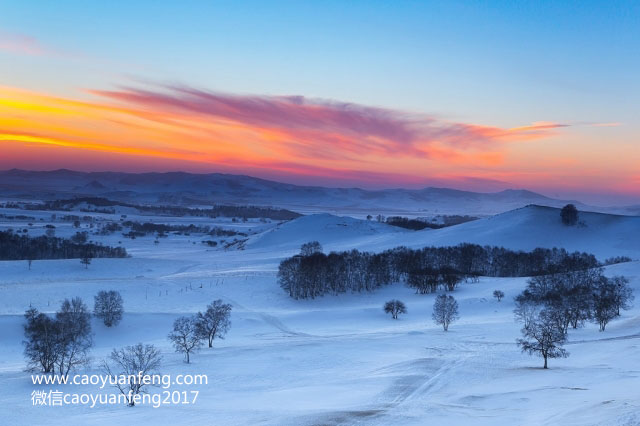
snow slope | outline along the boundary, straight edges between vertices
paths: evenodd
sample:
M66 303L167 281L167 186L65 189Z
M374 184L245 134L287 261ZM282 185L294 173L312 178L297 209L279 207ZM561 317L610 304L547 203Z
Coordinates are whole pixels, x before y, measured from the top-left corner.
M460 306L460 318L446 334L430 320L435 295L418 295L403 285L391 285L373 293L331 296L313 300L292 301L276 284L277 263L308 240L318 240L328 249L360 248L374 251L397 245L448 244L467 241L524 248L528 245L564 245L605 254L637 253L638 219L582 213L586 227L566 229L557 223L557 210L531 207L441 230L412 232L366 221L322 215L300 218L253 236L244 251L211 250L195 243L196 236L171 236L155 245L152 237L121 241L135 257L124 259L95 259L87 270L76 260L35 261L30 271L24 261L0 262L0 424L8 426L37 425L110 425L123 423L142 425L399 425L640 425L640 401L636 391L640 377L637 362L640 357L640 300L601 333L594 324L569 332L569 358L550 360L550 370L541 370L542 360L521 353L515 343L520 327L513 319L513 298L526 286L526 278L481 278L478 284L462 284L454 294ZM88 373L100 373L99 363L115 347L142 342L155 344L163 353L163 374L207 374L208 385L172 386L169 391L200 390L197 404L153 407L96 406L32 407L30 397L32 390L44 389L106 394L114 391L89 385L60 387L32 385L24 367L22 352L22 314L30 305L53 313L65 297L81 296L90 306L98 290L117 289L124 297L126 314L121 324L109 330L94 320L94 348ZM165 338L177 316L195 313L218 297L233 305L232 326L227 338L194 354L188 366ZM608 266L605 273L629 276L636 299L640 299L640 261ZM393 297L405 301L409 312L396 321L383 313L382 304ZM490 296L496 288L507 294L500 303ZM59 226L60 235L74 232ZM152 388L154 395L165 389ZM104 243L119 237L107 236Z
M305 216L281 224L257 236L248 244L248 248L261 249L269 248L275 250L285 250L289 251L299 249L302 244L311 241L319 241L328 251L347 250L353 248L365 248L380 239L385 240L392 236L399 236L411 233L402 228L392 226L374 221L356 219L348 216L340 217L324 213Z
M580 212L578 226L566 226L560 221L560 209L532 205L486 218L440 229L427 229L419 231L410 231L373 222L345 217L339 217L326 214L302 217L286 223L259 236L248 246L263 249L270 247L277 250L298 248L302 243L317 240L332 250L339 250L346 246L371 251L378 251L399 246L417 248L427 246L449 246L466 242L484 245L503 246L511 249L528 251L538 247L565 248L570 251L583 251L592 253L602 260L608 257L625 255L638 260L640 256L640 217L587 212Z
M425 230L414 233L407 242L410 245L453 245L464 242L480 244L502 246L513 249L531 250L537 247L562 247L572 251L583 251L595 254L599 258L621 255L629 256L637 259L640 255L640 216L625 216L588 212L580 212L578 226L565 226L560 219L560 210L556 208L537 206L528 206L487 218L437 230Z

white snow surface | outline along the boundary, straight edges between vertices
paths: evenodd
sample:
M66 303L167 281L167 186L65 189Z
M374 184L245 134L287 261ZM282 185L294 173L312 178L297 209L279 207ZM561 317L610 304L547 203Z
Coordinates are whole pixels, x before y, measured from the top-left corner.
M561 223L558 208L531 205L494 216L439 229L427 229L419 231L409 231L373 221L359 220L348 217L340 217L324 214L305 216L283 224L257 236L249 243L249 247L274 247L296 251L303 242L316 240L325 246L325 251L355 248L367 251L378 251L399 246L406 246L414 248L429 246L447 246L465 243L500 246L516 250L532 250L538 247L561 247L571 251L582 251L592 253L602 260L608 257L622 255L636 258L640 252L640 217L587 212L580 212L578 226L567 226Z
M8 425L324 425L640 425L640 312L639 301L601 332L592 324L569 333L569 358L549 360L550 369L543 371L541 359L521 353L515 342L521 326L513 321L513 297L523 290L527 278L481 278L479 283L463 283L455 293L461 317L446 333L430 319L435 295L418 295L401 284L390 285L372 293L329 296L313 300L291 300L278 286L276 277L278 261L296 252L301 243L317 239L327 251L352 249L378 251L401 245L413 247L471 242L520 249L555 246L595 253L600 258L625 254L635 261L606 267L607 275L627 275L638 300L640 275L640 218L581 213L582 226L567 227L559 223L557 208L529 207L440 230L409 231L373 222L328 215L312 215L281 224L226 224L255 229L244 250L207 249L197 236L171 236L155 245L151 236L130 240L117 236L91 237L114 246L121 240L133 257L125 259L95 259L86 270L77 259L34 261L30 271L25 261L0 261L0 425ZM110 329L93 320L94 342L92 365L79 373L100 373L99 364L113 348L140 342L156 344L163 352L162 374L207 374L208 385L172 386L169 391L201 391L195 404L159 407L107 405L95 406L33 407L30 392L39 389L56 389L71 393L112 393L116 390L88 385L32 385L22 357L22 314L30 305L53 314L65 297L81 296L92 308L95 293L111 288L123 294L126 313L120 325ZM194 354L190 365L183 362L183 355L174 352L166 337L175 318L202 310L218 297L233 305L231 328L226 338ZM382 304L393 297L404 301L409 312L395 321L383 313ZM56 223L58 236L71 235L76 229ZM507 295L500 303L490 296L498 288ZM157 217L153 220L192 223L191 218L171 219ZM0 228L19 227L16 223L0 222ZM151 388L152 393L161 393L163 388Z

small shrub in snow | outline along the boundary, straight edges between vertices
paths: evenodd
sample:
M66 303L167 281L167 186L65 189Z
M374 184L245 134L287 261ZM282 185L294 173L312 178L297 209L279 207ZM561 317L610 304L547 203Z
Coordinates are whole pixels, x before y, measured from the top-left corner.
M493 297L495 298L500 302L503 297L504 299L505 293L500 290L495 290L493 293Z

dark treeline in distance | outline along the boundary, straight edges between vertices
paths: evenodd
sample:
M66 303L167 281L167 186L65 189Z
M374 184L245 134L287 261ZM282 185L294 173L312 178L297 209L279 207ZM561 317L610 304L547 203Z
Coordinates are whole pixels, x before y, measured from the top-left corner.
M0 260L30 260L53 259L65 259L84 258L88 256L94 258L123 258L129 256L123 247L111 247L98 244L73 242L73 240L47 236L33 237L29 237L25 235L19 235L10 231L0 231Z
M426 247L418 250L400 247L378 253L361 252L356 250L330 253L314 252L308 255L299 255L283 260L279 265L278 279L280 286L293 298L313 298L328 294L369 291L394 282L404 282L420 293L431 293L441 288L451 291L464 279L485 276L503 277L534 276L589 269L599 266L597 259L591 254L576 252L570 253L563 249L547 249L539 248L529 252L511 250L500 247L482 246L470 244L447 247Z
M205 225L201 226L192 224L186 225L174 225L146 222L142 223L133 221L124 221L121 226L130 228L130 232L122 235L129 237L142 237L149 234L157 234L164 237L169 232L188 235L197 233L208 234L212 236L247 236L247 233L216 227L212 227ZM112 226L111 229L118 229Z
M479 219L477 217L454 215L442 217L442 223L437 223L419 219L410 219L406 217L394 216L387 217L385 223L394 226L412 230L420 230L428 228L433 229L438 229L459 224Z
M36 204L29 204L7 203L4 207L18 208L29 210L39 210L70 211L74 207L82 203L104 208L119 206L135 208L142 212L179 217L187 216L216 218L221 217L256 218L267 218L275 220L290 220L303 216L298 213L284 209L253 206L214 205L210 208L192 208L176 206L162 206L140 205L106 199L99 197L81 197L72 199L48 201ZM115 211L99 210L105 213L115 213ZM87 212L96 211L89 209L80 209Z

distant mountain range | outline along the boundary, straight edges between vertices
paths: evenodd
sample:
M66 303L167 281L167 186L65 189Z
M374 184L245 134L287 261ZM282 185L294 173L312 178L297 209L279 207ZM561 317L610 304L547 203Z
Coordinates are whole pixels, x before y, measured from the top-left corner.
M639 214L640 208L597 208L574 201L553 199L527 190L506 190L494 193L481 193L443 188L366 190L357 188L331 188L293 185L241 175L219 174L195 174L183 172L151 173L97 172L80 172L63 169L52 171L29 171L14 169L0 172L0 196L6 199L41 200L72 198L79 196L98 196L114 200L147 204L161 204L191 206L203 206L215 204L244 204L281 207L304 213L326 212L356 215L372 214L426 216L459 214L472 215L490 215L531 204L559 207L572 201L580 209L628 214Z

